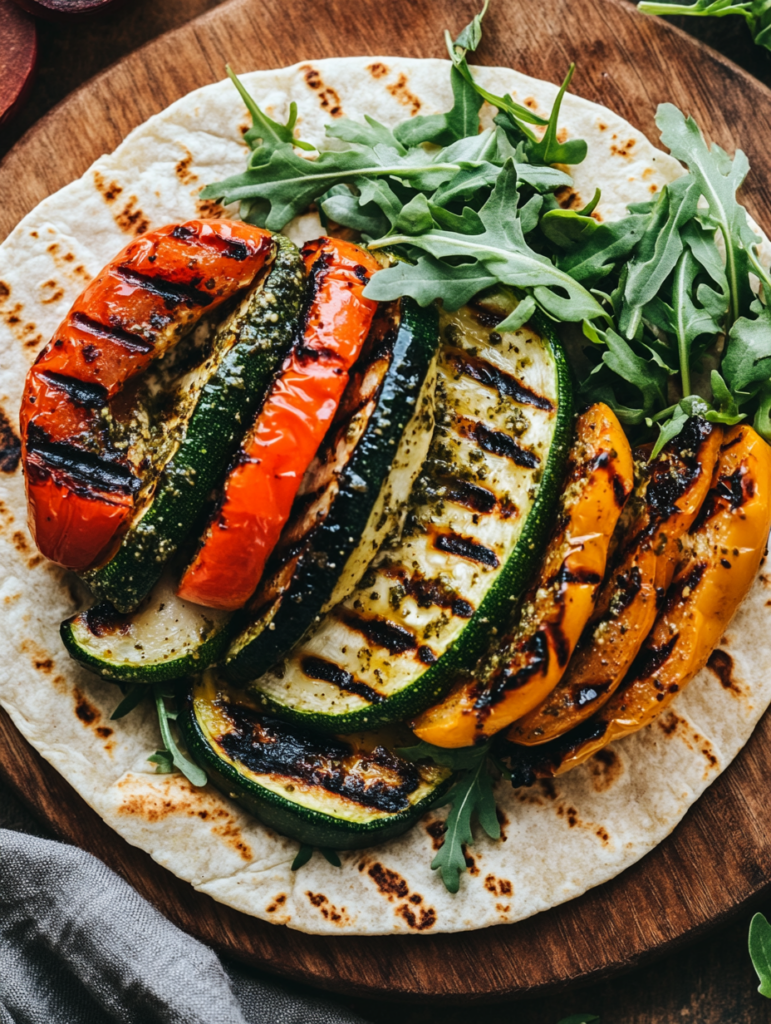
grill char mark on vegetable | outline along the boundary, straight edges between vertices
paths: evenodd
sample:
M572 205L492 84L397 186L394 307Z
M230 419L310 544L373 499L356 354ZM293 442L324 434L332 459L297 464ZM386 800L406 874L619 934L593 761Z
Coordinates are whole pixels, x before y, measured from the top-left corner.
M74 312L71 318L76 327L83 332L103 340L106 340L128 349L145 353L152 351L153 343L138 335L127 331L115 325L105 325L92 319L81 312Z
M556 775L564 760L585 742L601 738L607 730L607 724L592 717L581 723L573 730L546 743L535 746L523 746L503 740L499 741L498 754L511 771L511 783L514 788L533 785L538 778L550 778Z
M41 377L46 383L63 392L70 398L73 403L82 407L92 409L100 409L106 405L108 397L107 389L101 385L82 381L75 378L48 371L41 373Z
M208 307L214 300L215 296L196 287L200 279L194 284L187 284L171 281L161 276L152 276L140 273L129 267L121 265L116 268L116 274L127 283L145 290L162 298L167 309L171 310L180 305Z
M382 703L385 699L382 695L367 685L354 679L353 675L342 669L335 663L316 657L307 657L302 660L301 665L303 673L310 678L330 683L341 690L353 693L372 703Z
M412 597L421 608L439 607L451 609L453 615L460 618L470 618L474 612L473 606L467 601L460 597L439 578L427 578L417 573L412 573L403 566L380 566L378 570L381 575L398 581L405 595Z
M232 723L234 730L217 738L217 742L230 758L258 774L275 774L326 790L368 808L393 813L408 809L410 795L419 787L420 779L417 767L379 746L370 753L356 753L351 745L337 738L321 737L296 727L288 728L285 723L236 704L217 701L218 705ZM382 768L399 780L392 783L372 777L376 768Z
M376 617L368 618L357 614L345 608L339 608L336 613L342 622L351 629L362 634L371 644L387 649L390 654L394 655L417 649L418 645L415 636L411 631L400 625L383 618Z
M480 448L489 453L510 460L519 466L532 469L537 468L540 464L540 458L533 452L518 443L515 439L505 432L493 430L482 423L463 419L458 424L458 432L476 443Z
M203 241L194 230L185 225L178 225L171 233L173 237L186 242L192 238L196 240L197 245L205 244L209 247L213 247L225 257L241 262L247 259L253 253L242 239L228 238L217 235L210 239Z
M500 563L498 556L489 548L471 539L455 533L440 533L433 538L433 546L438 550L496 569Z
M84 488L94 488L116 492L122 494L135 494L139 490L141 482L128 468L69 444L49 441L45 433L33 423L29 427L27 441L28 451L42 462L45 469L64 476L78 486L81 493Z
M460 350L453 350L444 354L444 358L461 374L495 390L500 396L510 398L519 404L533 406L546 412L554 409L553 403L528 387L511 374L500 369L493 364L479 357L473 356Z

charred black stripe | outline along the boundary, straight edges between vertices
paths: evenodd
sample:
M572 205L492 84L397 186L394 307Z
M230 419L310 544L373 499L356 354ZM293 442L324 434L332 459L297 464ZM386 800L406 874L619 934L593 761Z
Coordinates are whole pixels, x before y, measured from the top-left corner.
M552 411L554 407L552 402L529 388L516 378L483 359L469 355L460 351L454 351L447 356L448 361L453 364L458 372L482 384L495 390L501 395L511 398L520 404L527 405L546 411Z
M393 655L403 653L409 650L416 650L418 645L414 635L411 631L389 620L378 618L366 618L346 609L341 609L338 613L339 618L350 628L362 634L371 644L385 648Z
M433 542L434 548L494 568L499 566L499 560L494 551L470 539L454 533L436 535Z
M341 690L353 693L365 699L371 703L383 703L386 698L367 685L357 680L348 672L340 668L337 664L315 657L305 657L300 664L304 674L310 678L324 681L336 686Z
M138 335L125 331L118 327L110 325L105 325L93 320L81 312L74 312L70 319L79 330L98 338L111 341L130 349L146 352L153 350L153 343Z
M107 389L101 385L82 381L63 375L47 371L40 374L41 378L47 383L68 395L74 404L87 408L100 409L106 405L108 394Z
M63 473L77 483L109 492L111 491L126 494L136 493L140 487L141 481L126 467L98 457L75 446L46 440L46 435L33 422L28 429L28 450L38 456L47 467Z
M602 581L602 577L597 573L587 569L582 569L578 571L570 571L564 563L556 576L556 581L565 584L578 584L599 585Z
M470 618L474 612L473 606L463 598L458 597L457 592L441 578L427 578L419 574L412 574L403 566L381 566L378 571L388 578L399 580L399 589L394 596L399 600L404 596L411 596L421 608L439 607L451 609L454 616L462 618Z
M622 685L621 690L628 688L633 682L656 673L671 655L680 634L676 634L660 646L656 647L651 645L644 646L633 663Z
M136 287L142 288L148 292L163 298L167 308L171 309L179 305L208 307L214 300L215 296L192 285L169 281L160 276L151 276L140 273L126 266L117 266L115 273L128 283Z
M476 423L462 431L466 436L475 441L480 448L496 456L508 458L517 465L527 468L537 468L541 461L533 452L519 444L515 439L505 432L492 430L481 423Z
M215 247L226 257L240 261L244 261L250 254L258 250L250 250L245 241L238 239L229 239L215 233L216 240L220 244ZM172 237L185 241L193 240L199 245L209 247L211 243L210 239L203 240L195 230L184 225L178 225L171 233Z
M379 746L369 753L360 753L350 768L345 763L355 751L351 744L333 737L323 737L238 705L218 701L234 729L217 738L217 742L233 761L258 774L275 774L316 786L366 807L394 813L409 807L408 797L420 785L420 775L416 766Z
M549 661L549 652L548 639L545 632L538 630L527 641L521 651L527 658L527 663L517 671L512 671L508 665L497 671L491 682L479 696L474 705L475 709L483 711L500 702L508 692L518 689L527 684L534 675L547 672Z
M496 507L497 501L496 495L491 491L477 485L461 480L452 480L446 485L448 489L444 497L449 501L470 508L475 512L482 514L489 514Z

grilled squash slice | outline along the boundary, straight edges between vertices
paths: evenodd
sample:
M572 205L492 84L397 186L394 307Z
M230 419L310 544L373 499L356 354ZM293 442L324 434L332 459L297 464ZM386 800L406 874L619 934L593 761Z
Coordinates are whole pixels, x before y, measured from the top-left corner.
M485 647L492 633L510 617L514 601L524 589L551 526L572 428L571 390L565 358L551 331L540 321L502 335L495 329L517 302L500 293L479 304L441 315L442 344L438 362L436 425L427 461L411 494L404 531L386 544L350 595L327 612L283 661L248 684L248 692L270 713L329 732L348 732L406 718L437 700L459 667L473 662Z
M272 829L308 844L335 849L353 849L387 841L409 829L454 780L450 769L407 761L389 748L400 741L397 731L364 734L351 737L322 737L264 714L253 703L219 683L212 671L200 678L182 700L178 722L190 753L207 772L215 785ZM409 732L401 741L409 741Z

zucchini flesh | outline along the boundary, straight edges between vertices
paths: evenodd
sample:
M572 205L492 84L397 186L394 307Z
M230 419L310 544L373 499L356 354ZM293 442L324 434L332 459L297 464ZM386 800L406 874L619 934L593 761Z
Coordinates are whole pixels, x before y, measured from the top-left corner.
M562 350L546 324L539 322L503 336L492 329L513 306L497 296L484 304L441 315L443 338L438 367L436 428L427 462L412 494L404 532L383 550L352 593L327 613L285 660L249 684L247 690L271 712L325 731L345 732L406 718L438 700L458 670L471 664L487 646L491 632L504 626L530 577L550 529L572 429L571 385Z
M233 641L226 657L225 674L233 682L245 682L257 676L287 652L317 618L351 592L387 536L397 528L399 516L427 454L433 423L433 405L439 332L435 307L421 309L410 299L380 309L363 352L352 372L336 421L305 476L290 519L259 588L245 611L247 622Z
M268 272L263 274L216 333L209 358L183 379L178 389L173 428L166 428L166 459L152 489L147 492L117 550L105 564L81 574L96 597L109 602L122 613L135 609L160 577L165 564L195 526L214 487L221 478L245 428L264 399L267 388L293 338L300 311L304 287L304 271L299 251L288 239L276 235L276 256Z
M71 657L105 678L118 682L135 683L157 683L199 672L222 656L231 637L229 613L202 607L182 600L175 595L175 576L167 570L152 592L135 612L127 614L119 613L105 601L62 622L60 634Z
M303 843L336 849L353 849L387 841L410 828L452 783L451 770L427 763L416 764L397 755L388 745L410 740L393 730L347 737L322 737L264 714L242 694L233 695L211 670L198 679L180 702L178 722L190 755L205 769L216 786L268 826Z

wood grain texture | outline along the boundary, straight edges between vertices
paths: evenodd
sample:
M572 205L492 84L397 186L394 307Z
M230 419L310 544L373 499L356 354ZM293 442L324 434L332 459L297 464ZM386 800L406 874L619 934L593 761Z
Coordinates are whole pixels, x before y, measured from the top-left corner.
M671 836L649 856L615 880L570 903L525 922L460 935L355 939L307 936L247 918L194 891L117 837L20 737L4 713L0 717L0 774L57 834L90 850L116 869L173 921L214 947L248 963L329 989L392 998L424 998L451 1003L527 995L610 974L668 950L767 895L771 864L771 808L766 796L771 767L771 718L766 717L739 758L710 789ZM470 0L359 0L355 21L345 0L232 0L202 18L155 41L91 81L38 123L0 165L2 181L9 183L0 212L0 238L43 197L82 173L98 155L115 147L132 128L191 89L221 78L225 58L239 71L337 55L374 54L444 56L439 27L460 28L479 5ZM624 0L512 0L492 6L480 62L511 65L538 77L559 82L570 59L580 63L574 90L617 111L654 138L653 116L658 102L669 100L694 114L715 141L732 151L741 143L754 169L743 199L762 225L771 181L771 158L756 127L771 115L771 93L747 74L683 34L641 16Z

